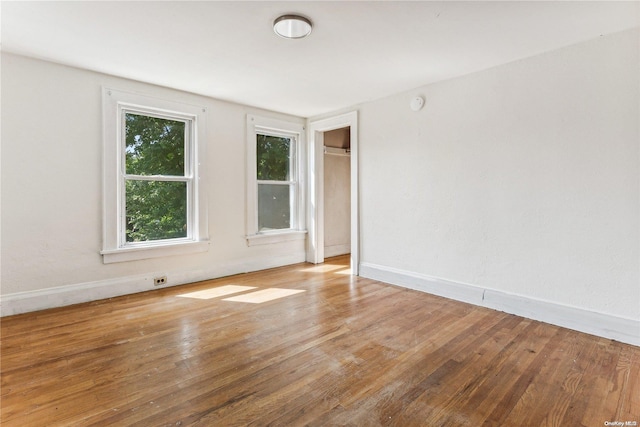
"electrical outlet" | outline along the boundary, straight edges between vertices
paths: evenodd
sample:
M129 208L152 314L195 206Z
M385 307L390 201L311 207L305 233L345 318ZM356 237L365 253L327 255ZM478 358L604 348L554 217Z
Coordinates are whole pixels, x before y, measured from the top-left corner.
M154 286L159 286L167 284L167 276L160 276L154 278Z

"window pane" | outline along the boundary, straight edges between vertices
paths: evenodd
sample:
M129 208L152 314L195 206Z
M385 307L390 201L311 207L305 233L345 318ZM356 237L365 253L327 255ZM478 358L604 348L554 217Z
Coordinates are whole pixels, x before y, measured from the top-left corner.
M265 231L275 229L287 229L291 228L290 195L290 185L266 184L258 184L258 231Z
M130 113L125 113L126 141L125 151L126 155L126 173L137 175L159 175L184 176L185 159L185 122L165 119Z
M126 242L138 242L187 237L187 182L144 181L126 180Z
M257 134L257 180L264 180L287 181L291 180L291 155L292 143L291 138Z

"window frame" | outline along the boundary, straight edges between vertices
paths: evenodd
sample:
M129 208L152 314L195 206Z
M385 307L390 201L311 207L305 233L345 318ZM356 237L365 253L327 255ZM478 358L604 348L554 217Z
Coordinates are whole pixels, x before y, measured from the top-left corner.
M103 165L103 248L101 252L104 263L120 262L208 251L207 205L205 199L203 172L200 163L205 151L205 120L206 108L103 87L103 148L104 152ZM164 239L141 242L126 242L126 199L125 186L128 179L169 182L175 181L186 182L187 190L187 236L173 239ZM135 175L126 173L126 135L125 116L129 113L185 122L185 167L183 176L155 175Z
M288 155L289 170L288 173L288 180L268 180L260 179L256 176L257 191L258 197L256 205L256 220L257 222L256 229L257 234L271 234L279 232L288 232L298 229L298 215L294 213L297 212L299 203L298 188L298 181L299 169L296 161L298 157L297 142L298 138L296 135L280 132L273 132L260 129L256 129L256 141L258 135L262 135L279 138L287 138L290 142L290 147ZM260 221L259 193L260 185L268 185L287 186L289 189L289 199L290 227L286 229L280 229L260 230L259 219ZM256 162L254 167L257 167L257 140L256 143Z
M298 123L258 116L249 114L247 118L247 217L246 226L247 232L246 239L249 246L306 239L306 227L305 206L306 197L305 184L306 162L306 142L304 125ZM292 138L292 158L290 167L292 175L289 181L279 181L259 180L257 176L257 134L281 137ZM260 231L258 221L258 187L259 183L268 184L288 185L291 189L290 194L295 197L290 197L291 228L285 229L279 229Z

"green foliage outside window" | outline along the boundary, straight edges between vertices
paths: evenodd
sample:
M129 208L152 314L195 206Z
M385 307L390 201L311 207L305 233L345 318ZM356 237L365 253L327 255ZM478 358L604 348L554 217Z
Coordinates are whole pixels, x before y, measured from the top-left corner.
M163 175L168 176L185 176L185 122L165 119L137 114L127 113L125 117L126 135L125 158L125 169L128 176L125 184L126 202L126 242L138 242L187 237L187 183L183 181L144 180L136 179L134 175L141 176Z
M257 180L290 181L290 162L291 138L257 134Z
M256 148L257 160L258 200L258 230L262 231L278 229L287 229L291 227L291 184L282 184L291 180L292 138L257 134L257 144ZM280 181L284 183L266 183L263 181Z

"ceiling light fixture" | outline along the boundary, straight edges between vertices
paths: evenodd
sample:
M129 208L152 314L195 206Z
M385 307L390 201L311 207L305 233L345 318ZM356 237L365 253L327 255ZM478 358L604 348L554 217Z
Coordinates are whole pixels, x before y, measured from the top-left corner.
M311 33L312 27L312 22L308 19L302 16L289 14L278 17L274 22L273 27L275 33L284 38L293 39L298 39L306 37Z

